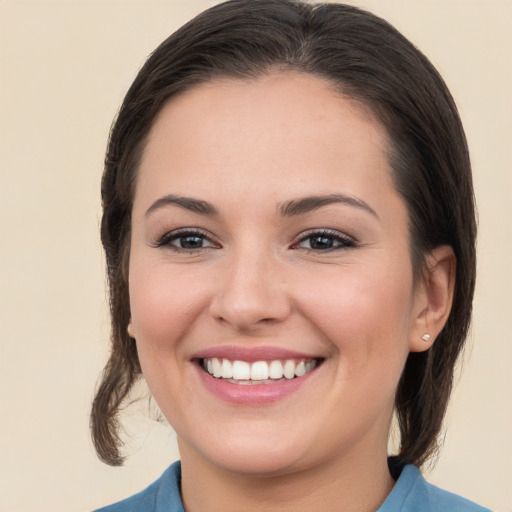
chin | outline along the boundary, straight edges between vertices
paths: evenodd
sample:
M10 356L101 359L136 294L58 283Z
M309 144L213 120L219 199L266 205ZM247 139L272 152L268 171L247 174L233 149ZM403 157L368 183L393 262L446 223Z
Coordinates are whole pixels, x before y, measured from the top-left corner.
M295 472L299 470L298 465L304 465L304 460L299 461L295 455L274 452L270 453L261 451L258 453L252 453L246 456L221 457L211 462L226 471L249 476L263 478L281 476Z
M268 436L251 436L235 439L231 436L220 436L222 443L211 442L206 446L193 446L179 439L180 451L183 457L191 448L204 460L208 460L210 464L226 471L250 476L267 477L273 477L287 474L298 469L305 464L304 450L298 450L297 447L302 443L294 442L288 437L287 442Z

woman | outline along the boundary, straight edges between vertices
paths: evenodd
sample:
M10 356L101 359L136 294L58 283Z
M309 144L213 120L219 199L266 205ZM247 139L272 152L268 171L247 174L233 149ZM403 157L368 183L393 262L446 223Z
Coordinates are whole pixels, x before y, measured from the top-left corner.
M454 103L444 83L427 59L386 22L364 11L340 4L312 5L284 0L236 0L212 7L172 35L152 54L130 88L112 129L102 186L103 207L102 240L106 251L112 314L112 350L93 406L91 425L98 456L110 464L120 464L118 411L141 374L177 436L182 462L173 464L151 487L105 511L223 510L478 511L486 509L427 484L417 469L434 453L451 388L454 366L469 327L475 272L475 218L470 166L465 138ZM388 459L387 444L394 412L400 427L400 452Z

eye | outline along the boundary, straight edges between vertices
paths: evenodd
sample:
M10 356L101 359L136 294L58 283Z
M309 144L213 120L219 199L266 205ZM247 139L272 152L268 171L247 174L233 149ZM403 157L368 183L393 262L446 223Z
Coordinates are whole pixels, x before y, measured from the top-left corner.
M335 230L318 230L307 233L305 236L302 236L298 243L293 247L309 250L309 251L324 252L331 251L353 247L357 245L353 239Z
M210 237L202 231L197 229L181 229L164 234L155 246L160 247L167 247L178 252L184 251L189 252L195 252L209 248L217 248L220 246L212 241Z

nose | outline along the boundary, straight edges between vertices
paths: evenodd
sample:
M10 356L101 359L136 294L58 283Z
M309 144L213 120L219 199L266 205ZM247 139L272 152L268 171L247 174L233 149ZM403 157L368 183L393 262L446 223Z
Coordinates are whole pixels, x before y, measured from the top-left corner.
M211 316L217 321L228 324L234 329L241 332L255 331L265 325L275 324L281 322L287 318L291 309L290 302L286 289L286 278L278 261L269 254L258 251L243 250L235 254L227 261L224 269L216 278L220 280L218 290L211 302L210 311Z

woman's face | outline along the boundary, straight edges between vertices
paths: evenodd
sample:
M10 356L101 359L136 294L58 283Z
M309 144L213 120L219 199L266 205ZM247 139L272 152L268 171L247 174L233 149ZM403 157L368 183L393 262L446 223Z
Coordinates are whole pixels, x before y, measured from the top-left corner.
M129 280L131 315L130 333L135 337L142 370L157 403L177 433L182 457L240 472L276 475L372 454L384 457L395 392L412 340L421 336L417 320L425 301L414 287L409 247L406 205L394 189L386 156L386 134L379 122L354 102L339 95L322 79L289 71L249 81L219 80L193 88L168 102L151 130L141 163L133 206Z

